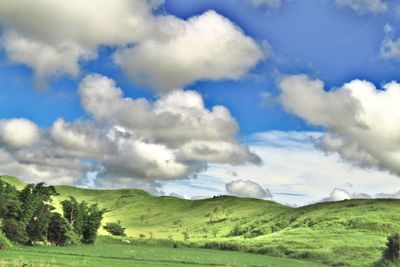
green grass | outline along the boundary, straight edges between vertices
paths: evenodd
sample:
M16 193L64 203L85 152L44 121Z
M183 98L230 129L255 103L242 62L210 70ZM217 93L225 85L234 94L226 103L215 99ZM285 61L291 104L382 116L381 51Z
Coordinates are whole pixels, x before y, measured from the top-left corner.
M269 201L224 196L210 199L192 201L169 197L154 197L141 190L130 189L118 190L93 190L81 189L68 186L58 186L57 190L60 194L54 201L54 205L61 211L60 201L71 195L78 199L98 204L107 211L103 223L120 220L129 237L138 238L140 234L146 235L144 239L172 240L183 242L183 231L189 232L189 239L184 242L191 247L205 247L253 252L263 254L309 260L330 265L349 266L368 266L379 259L388 235L394 232L400 232L400 200L352 200L318 204L297 208L292 208ZM21 186L17 179L8 176L7 180ZM100 235L108 235L101 228ZM212 220L205 215L212 214ZM231 233L236 227L236 234Z
M116 239L101 237L94 246L50 247L43 246L27 247L19 247L12 249L4 250L0 250L0 266L78 266L82 267L97 266L117 266L121 267L136 266L276 266L289 267L293 266L306 267L315 267L319 265L303 261L252 254L240 252L220 251L182 247L176 248L163 246L140 244L122 244L120 240Z

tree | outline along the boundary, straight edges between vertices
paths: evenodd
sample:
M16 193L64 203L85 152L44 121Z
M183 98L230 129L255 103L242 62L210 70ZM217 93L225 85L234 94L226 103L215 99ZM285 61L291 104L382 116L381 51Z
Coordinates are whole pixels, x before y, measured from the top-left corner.
M75 232L80 236L82 235L84 222L85 213L88 208L87 203L84 201L80 203L78 203L76 199L70 195L69 200L65 200L61 202L62 208L63 206L63 211L64 217L68 220L70 224L72 224Z
M26 227L26 231L29 237L29 241L42 241L46 239L47 235L47 230L51 215L51 211L55 209L51 204L50 206L52 196L58 195L55 189L53 186L47 186L43 183L39 183L35 185L31 184L27 185L19 194L19 200L20 200L22 209L20 214L17 219L19 219Z
M387 238L386 248L383 253L383 259L387 261L394 262L398 262L400 259L400 236L398 233L394 234L393 234Z
M125 228L121 226L121 221L118 220L115 224L115 222L110 222L108 223L104 226L103 227L106 231L115 236L125 236Z
M64 218L58 213L53 213L50 220L47 235L47 239L52 243L58 246L62 246L75 244L79 243L78 238L71 224Z
M42 241L46 240L47 234L47 230L51 215L51 211L55 208L51 205L51 197L58 194L53 186L47 186L43 183L26 185L22 191L18 192L15 187L6 183L0 179L0 217L4 219L3 224L3 230L10 239L16 242L23 243L30 243L34 241Z
M0 218L14 218L18 217L21 212L21 204L18 197L19 193L15 187L7 183L0 179Z
M3 222L2 226L2 230L6 237L11 241L19 243L24 244L28 243L29 239L28 235L27 235L25 226L22 222L15 219L5 219Z
M69 200L62 201L63 211L64 217L74 226L74 230L81 239L81 242L85 243L90 244L94 243L97 235L97 231L101 224L101 221L103 217L104 211L98 208L97 204L89 205L85 202L78 203L75 198L71 197L70 196Z
M97 206L97 204L92 204L94 205L89 206L86 211L84 215L84 222L82 230L82 237L81 241L84 243L88 244L92 244L94 243L97 236L97 231L100 227L102 218L103 218L104 210L100 210Z

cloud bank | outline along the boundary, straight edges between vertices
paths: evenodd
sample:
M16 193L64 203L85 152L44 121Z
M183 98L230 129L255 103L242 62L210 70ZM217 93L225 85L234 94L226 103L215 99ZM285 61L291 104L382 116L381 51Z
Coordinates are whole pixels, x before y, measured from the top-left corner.
M192 174L204 169L208 163L237 164L245 162L259 163L259 158L250 151L248 147L237 142L238 125L227 109L221 105L207 109L200 94L194 91L177 90L162 96L153 102L141 98L133 99L124 97L121 89L117 87L114 81L106 77L94 74L86 77L80 84L79 93L83 107L93 118L68 122L59 118L49 129L41 129L32 122L25 119L14 119L1 121L0 141L2 145L0 157L3 172L25 177L32 177L35 181L42 179L49 183L86 184L88 171L96 175L94 181L99 187L128 186L151 188L160 186L154 180L163 180L187 178Z
M262 50L256 42L242 32L239 28L226 18L212 11L185 20L169 15L154 15L153 10L161 5L164 1L124 0L65 1L61 3L48 0L39 0L34 2L23 0L6 0L0 2L0 23L3 28L3 33L0 40L10 61L26 65L34 70L38 84L42 87L47 79L65 75L77 76L80 71L80 62L97 59L97 50L102 45L116 47L115 61L134 80L148 85L161 92L167 92L201 79L217 80L222 79L237 79L241 77L263 57Z

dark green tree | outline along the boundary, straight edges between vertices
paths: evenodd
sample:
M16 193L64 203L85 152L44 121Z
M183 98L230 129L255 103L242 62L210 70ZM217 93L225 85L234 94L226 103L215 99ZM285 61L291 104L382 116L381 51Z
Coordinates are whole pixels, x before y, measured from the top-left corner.
M17 243L24 244L28 243L29 239L29 238L26 232L26 226L21 222L15 219L4 219L2 225L2 230L6 237L10 240Z
M26 231L29 237L30 241L42 241L46 239L47 235L47 230L51 215L51 211L55 208L51 205L50 205L52 197L58 194L53 186L45 186L44 182L35 185L31 184L27 185L19 194L19 199L21 203L22 211L18 219L24 224L26 225Z
M70 198L62 202L64 217L74 226L74 230L81 239L82 243L92 244L95 240L97 235L97 231L100 227L102 218L103 218L104 210L99 209L96 204L90 205L90 206L85 202L78 203L75 198L71 197Z
M18 200L19 193L15 187L5 182L1 179L0 180L0 218L14 218L18 217L21 212L21 207L19 199Z
M47 237L48 241L58 246L62 246L71 245L79 243L79 239L74 230L73 229L72 225L63 217L58 213L53 213L50 219L50 220L47 232Z
M93 204L88 207L84 215L84 222L82 232L82 237L81 241L84 243L88 244L92 244L95 242L97 235L97 231L101 225L101 221L103 217L104 212L105 211L98 208L97 204Z
M85 216L84 216L87 210L87 203L85 202L78 203L76 199L74 197L70 196L68 200L65 200L61 202L61 204L63 208L63 212L64 216L74 228L74 231L80 236L82 235Z

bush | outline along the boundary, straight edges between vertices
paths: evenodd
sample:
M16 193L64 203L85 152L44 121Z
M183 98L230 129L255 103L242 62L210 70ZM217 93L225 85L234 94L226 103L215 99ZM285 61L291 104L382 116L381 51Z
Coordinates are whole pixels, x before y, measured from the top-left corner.
M243 235L247 233L247 229L243 229L239 224L236 224L233 229L232 229L228 235L228 237L233 236L239 236Z
M106 231L115 236L126 236L125 232L125 228L121 226L121 222L119 220L117 223L113 222L108 223L104 226L103 227Z
M6 219L3 221L2 230L3 232L8 239L14 242L25 244L29 241L29 238L26 232L26 230L25 225L21 222L17 220L13 219Z
M230 251L237 251L241 250L241 247L239 245L232 243L226 243L212 242L208 242L204 244L204 248L209 249L225 250Z
M388 261L395 262L399 261L400 259L400 237L398 233L397 233L388 237L388 240L386 244L387 246L383 253L383 259Z

